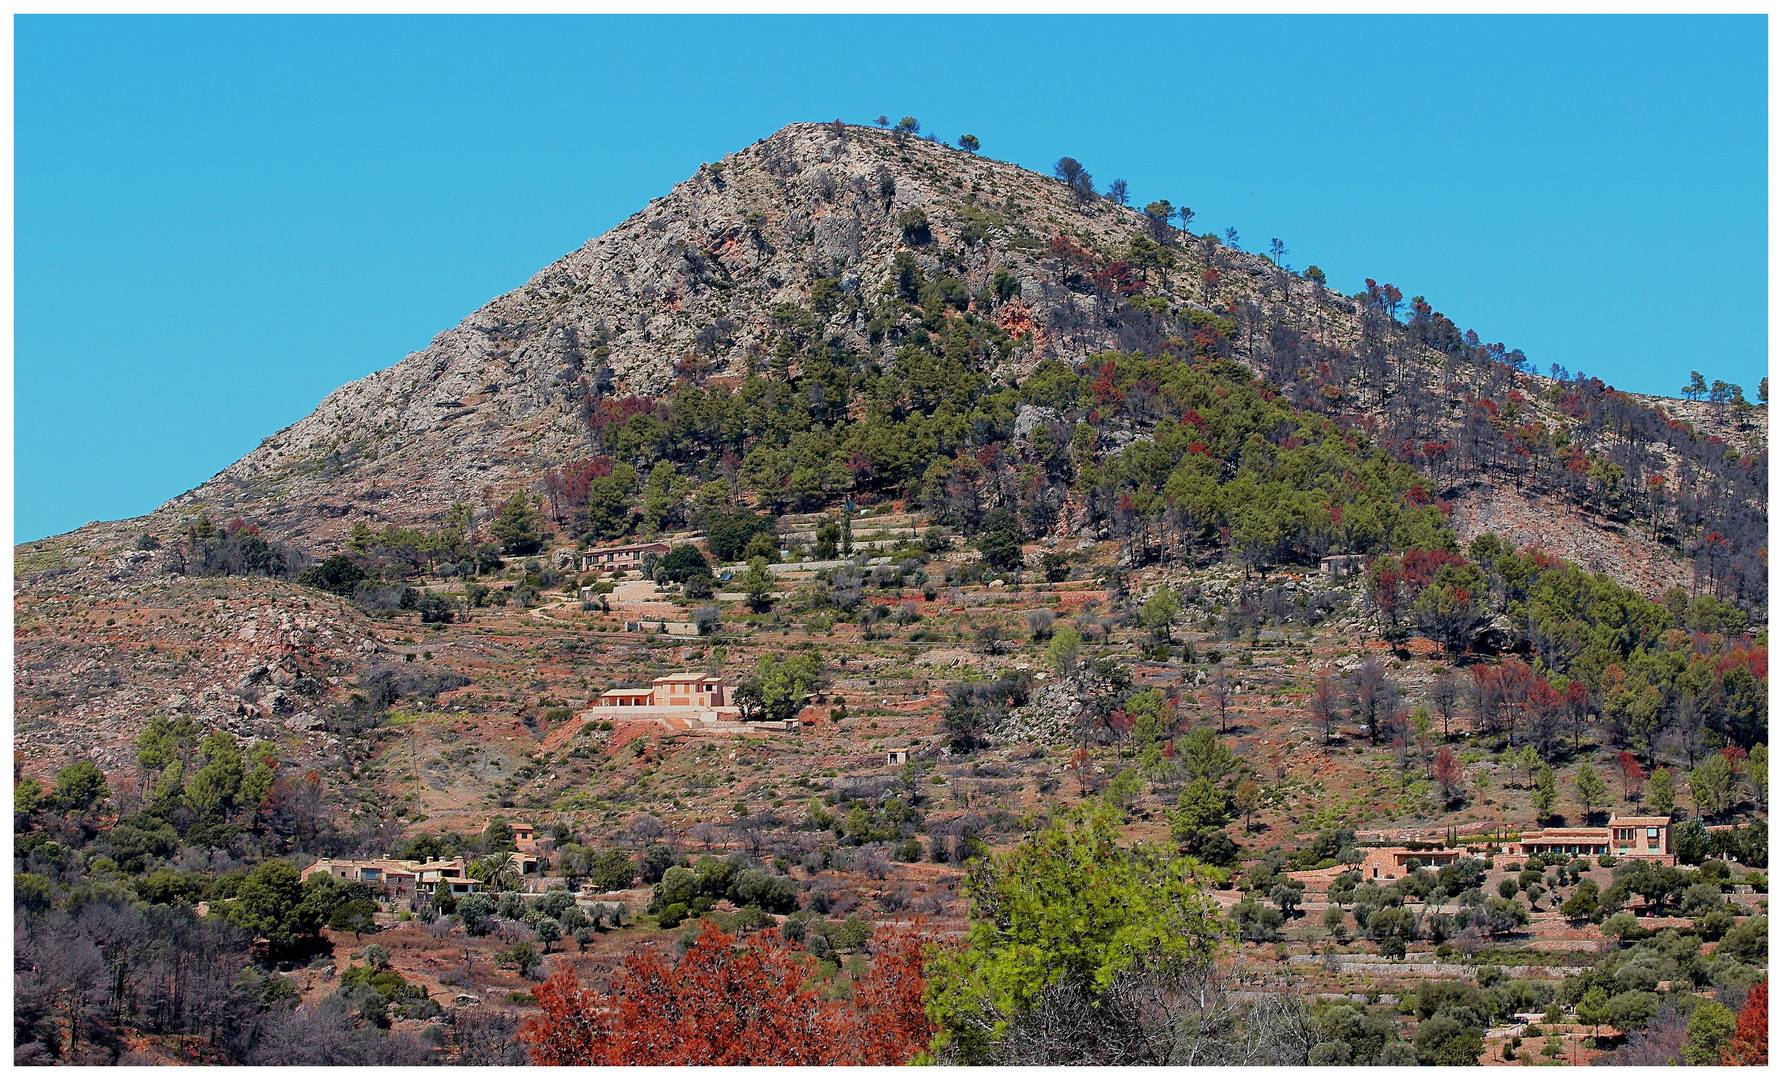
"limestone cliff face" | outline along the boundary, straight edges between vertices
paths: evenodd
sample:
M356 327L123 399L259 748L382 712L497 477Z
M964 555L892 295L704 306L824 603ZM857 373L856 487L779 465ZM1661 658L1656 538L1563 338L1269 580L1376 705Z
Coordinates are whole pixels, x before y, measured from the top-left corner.
M584 405L601 368L610 369L615 393L662 394L680 377L738 377L784 333L787 304L817 315L821 325L807 330L855 351L881 353L887 338L871 328L869 308L891 280L896 252L909 250L928 274L956 275L975 296L1000 272L1018 282L1018 294L997 305L998 321L1021 342L1008 361L1019 372L1047 355L1075 359L1109 348L1158 343L1163 332L1151 315L1115 304L1080 281L1066 288L1049 242L1068 234L1086 246L1118 251L1145 222L1143 214L1099 200L1080 206L1062 182L938 144L864 128L799 123L707 166L624 222L556 262L391 367L339 388L316 409L201 486L167 503L155 517L243 514L279 536L328 542L361 518L402 523L434 521L455 501L497 495L536 481L544 468L589 451ZM1201 299L1196 247L1171 232L1184 265L1148 290L1181 310ZM1220 247L1218 258L1240 270L1228 275L1227 294L1266 289L1267 260ZM927 235L900 224L918 209L928 218ZM828 299L811 295L820 279Z

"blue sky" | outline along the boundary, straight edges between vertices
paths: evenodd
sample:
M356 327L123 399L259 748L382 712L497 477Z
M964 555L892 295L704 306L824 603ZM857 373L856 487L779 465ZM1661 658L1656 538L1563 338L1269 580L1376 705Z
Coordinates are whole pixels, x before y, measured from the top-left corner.
M345 382L390 364L717 157L792 121L913 115L944 138L976 133L986 154L1042 170L1069 153L1105 182L1124 177L1140 202L1161 197L1198 209L1197 227L1235 228L1252 251L1280 236L1295 267L1316 263L1350 293L1367 277L1393 282L1491 340L1636 391L1675 392L1692 368L1754 389L1766 370L1766 26L1762 17L1514 18L922 18L18 18L15 23L16 540L144 512L211 476Z

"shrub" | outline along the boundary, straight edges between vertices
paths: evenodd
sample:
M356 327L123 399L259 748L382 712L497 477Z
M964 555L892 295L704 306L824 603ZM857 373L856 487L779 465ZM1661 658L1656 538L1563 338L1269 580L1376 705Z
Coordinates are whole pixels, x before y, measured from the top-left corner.
M685 544L674 547L656 566L657 576L660 580L682 584L694 576L702 574L709 578L710 566L702 553L694 545Z
M728 514L715 515L709 520L707 530L707 544L715 557L728 561L741 556L754 536L764 533L771 536L775 530L775 523L773 518L747 510L738 510Z
M1633 989L1610 998L1603 1008L1601 1015L1603 1022L1626 1031L1636 1030L1645 1026L1659 1010L1659 999L1655 993Z
M489 927L489 920L494 908L485 894L473 893L458 900L456 911L468 935L481 936L486 933Z
M423 591L415 605L423 623L449 623L453 621L455 613L453 604L446 596L430 591Z
M365 570L345 554L335 554L320 563L308 567L299 574L297 584L344 596L351 596L359 583L366 575Z
M1429 1065L1452 1066L1470 1066L1476 1064L1483 1049L1483 1032L1479 1027L1469 1026L1463 1017L1444 1012L1433 1016L1418 1027L1414 1042L1415 1051L1419 1062Z
M500 543L504 552L512 554L527 554L537 550L541 543L539 531L544 517L525 492L516 492L501 506L490 526L490 531Z
M591 861L588 874L588 884L598 891L613 891L628 888L636 874L633 862L628 853L621 849L609 849L602 852Z
M493 957L498 963L515 965L523 977L529 977L539 966L542 956L532 942L522 940L510 948L494 953Z
M1760 963L1767 954L1767 916L1758 915L1744 919L1722 939L1714 954L1716 958L1728 956L1745 963Z
M639 875L645 884L654 884L662 879L667 869L680 864L680 859L667 845L660 843L650 843L638 858Z
M926 244L931 238L930 224L926 212L920 207L904 211L898 215L897 222L905 240L913 244Z

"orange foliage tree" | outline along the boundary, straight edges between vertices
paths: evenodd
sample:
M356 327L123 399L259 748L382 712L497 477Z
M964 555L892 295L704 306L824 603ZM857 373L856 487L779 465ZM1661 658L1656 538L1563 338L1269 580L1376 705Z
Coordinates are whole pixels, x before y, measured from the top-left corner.
M1739 1014L1734 1035L1723 1051L1722 1066L1767 1066L1767 977L1753 986L1748 993L1745 1003Z
M770 931L740 937L726 933L708 919L693 946L673 963L657 952L638 952L612 973L607 994L581 986L572 968L561 964L534 993L542 1012L521 1030L537 1065L904 1065L925 1049L934 1033L922 1001L926 940L912 932L893 936L879 949L867 973L854 982L851 1001L830 1001L809 984L816 971L809 957Z
M1437 749L1432 765L1431 774L1441 788L1445 802L1451 801L1456 791L1461 787L1464 776L1462 763L1448 746L1443 746Z

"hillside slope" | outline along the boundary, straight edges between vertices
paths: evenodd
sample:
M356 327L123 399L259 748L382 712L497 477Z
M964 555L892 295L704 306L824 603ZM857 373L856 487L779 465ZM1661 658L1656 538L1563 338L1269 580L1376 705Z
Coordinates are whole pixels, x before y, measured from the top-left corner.
M62 623L83 604L160 607L159 594L184 595L176 561L136 547L145 536L174 548L202 514L218 524L240 517L303 557L336 551L354 524L431 525L458 501L473 504L472 533L484 538L496 505L512 491L540 492L547 469L613 452L595 418L614 409L672 414L669 397L678 385L727 390L759 371L791 384L824 348L861 371L898 370L928 327L974 325L982 377L1011 385L1046 360L1061 360L1089 375L1091 359L1112 349L1234 359L1271 381L1296 406L1318 412L1429 475L1462 544L1485 531L1544 548L1654 596L1672 587L1724 589L1761 611L1761 537L1727 556L1706 546L1707 535L1761 524L1765 410L1621 395L1592 380L1537 377L1502 349L1461 334L1418 297L1401 323L1397 289L1374 285L1354 299L1323 287L1311 267L1303 274L1003 162L869 128L795 124L712 165L394 366L334 391L318 409L206 483L139 520L100 523L17 549L20 625ZM87 671L168 694L241 686L253 662L216 679L196 669L162 685L149 664L87 656L63 672L37 640L21 637L20 692L26 715L48 722L75 700L115 724L141 711L125 695L101 710ZM1032 429L1048 413L1036 408L1010 429L969 434L953 454L997 461L1005 479L989 500L1010 499L1018 471L1038 459ZM1105 461L1148 439L1159 415L1117 394L1093 410L1092 457ZM1122 527L1106 506L1120 494L1085 490L1058 498L1055 534L1105 541ZM284 715L212 693L207 718ZM682 465L698 480L730 475L712 453ZM860 492L862 501L915 495L914 481ZM746 485L743 498L776 505L784 492ZM268 582L256 587L301 599L304 590ZM1621 469L1618 489L1596 479L1599 468ZM574 526L561 525L556 544L583 539ZM859 403L833 429L858 428ZM928 282L913 297L899 276ZM648 473L653 455L638 452L632 463ZM317 706L336 692L317 684Z
M1578 1062L1635 1033L1664 997L1732 1005L1762 976L1767 911L1767 455L1764 410L1717 385L1708 402L1647 399L1551 369L1371 280L1358 295L1098 197L1092 190L878 130L797 124L701 173L416 354L331 395L316 412L184 497L134 521L101 523L15 549L15 1060L519 1064L521 1021L550 1005L521 946L605 986L616 964L683 944L703 911L728 929L759 925L808 967L824 997L870 998L858 964L904 933L965 936L985 851L1008 856L1069 810L1117 821L1122 842L1195 856L1155 880L1176 891L1187 877L1227 914L1249 1017L1313 1016L1290 999L1320 998L1320 1035L1295 1026L1291 1051L1233 1049L1231 1061L1534 1063L1507 1024L1601 975L1591 1018L1548 1020L1543 1058ZM1599 827L1603 817L1694 810L1673 834L1697 870L1641 880L1604 861L1523 855L1504 843L1544 825ZM491 901L404 889L380 858L380 888L296 872L314 859L464 856ZM613 688L658 685L679 672L721 673L742 718L615 711L600 704ZM619 564L581 566L581 546L629 539L663 541L670 552L646 576ZM1455 862L1427 869L1375 845L1447 845ZM528 823L541 861L507 859Z
M140 533L174 536L202 512L219 522L238 516L319 555L336 548L353 523L437 524L454 502L472 501L484 515L513 490L539 490L545 470L602 451L591 417L619 397L660 400L679 383L730 386L772 365L775 351L821 343L868 365L888 364L923 312L891 301L906 263L928 279L958 281L966 310L1003 339L989 375L1011 380L1049 357L1079 365L1105 350L1170 350L1231 356L1283 387L1296 402L1335 415L1384 444L1459 443L1476 402L1522 389L1523 418L1563 431L1567 420L1550 402L1558 384L1530 373L1503 375L1503 347L1461 345L1458 332L1417 298L1410 321L1398 322L1398 292L1388 285L1353 299L1210 235L1201 237L1007 163L868 128L796 123L701 170L638 213L489 303L416 354L330 394L317 409L208 481L140 520L87 526L63 542L91 555L113 555ZM1525 497L1523 485L1451 451L1444 481L1471 511L1460 520L1528 521L1510 533L1562 534L1561 546L1584 564L1636 565L1642 587L1692 583L1681 549L1581 514L1556 484ZM1580 454L1616 454L1615 438L1575 428ZM1697 425L1740 443L1753 442L1723 416ZM1660 451L1644 463L1654 472L1676 463ZM1762 432L1761 411L1743 429Z
M1099 200L1080 208L1062 182L933 143L850 126L840 139L829 125L796 124L699 171L626 221L551 265L395 365L338 389L305 419L267 438L257 450L151 515L151 529L204 509L217 518L242 513L277 537L333 538L359 517L403 523L437 520L454 500L535 482L545 467L590 451L585 402L604 389L603 367L617 392L660 396L681 377L738 378L786 334L786 307L809 310L819 280L843 295L814 333L850 351L882 358L890 343L871 323L871 303L892 280L897 250L912 251L927 274L955 273L975 296L1000 272L1014 277L1019 291L996 315L1017 340L1004 374L1023 372L1048 355L1077 361L1106 349L1162 345L1165 329L1126 305L1110 318L1096 299L1059 285L1049 241L1066 232L1086 246L1116 248L1145 223L1144 214ZM1218 249L1242 274L1225 292L1256 293L1271 267L1266 258ZM1205 309L1184 274L1149 286L1175 309ZM898 219L916 210L926 214L930 240L911 246ZM1332 334L1345 329L1333 308Z

